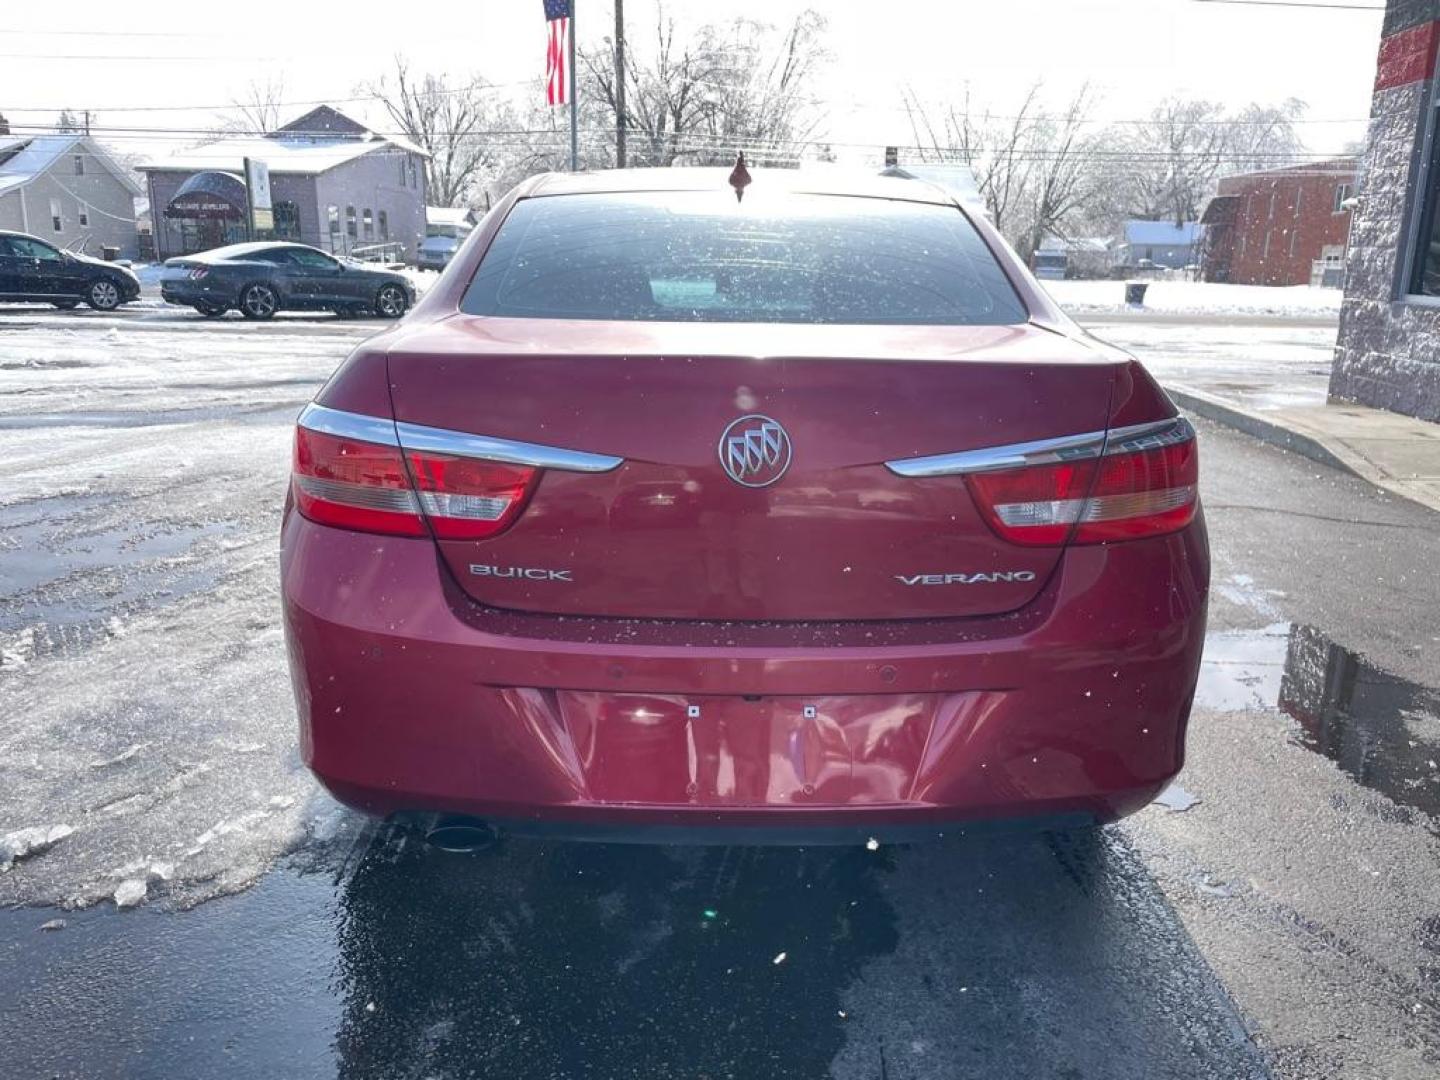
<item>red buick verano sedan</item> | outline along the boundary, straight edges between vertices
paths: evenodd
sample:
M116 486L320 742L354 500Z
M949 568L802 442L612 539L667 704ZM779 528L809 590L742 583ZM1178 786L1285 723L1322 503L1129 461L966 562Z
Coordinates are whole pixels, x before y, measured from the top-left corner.
M575 835L685 839L905 837L958 824L1020 820L1049 827L1105 822L1144 806L1179 769L1203 639L1209 571L1193 430L1135 359L1086 335L1055 307L985 219L921 182L758 171L740 200L723 170L658 170L534 177L496 207L407 320L359 346L299 418L282 550L285 619L305 760L337 798L373 813L447 813Z

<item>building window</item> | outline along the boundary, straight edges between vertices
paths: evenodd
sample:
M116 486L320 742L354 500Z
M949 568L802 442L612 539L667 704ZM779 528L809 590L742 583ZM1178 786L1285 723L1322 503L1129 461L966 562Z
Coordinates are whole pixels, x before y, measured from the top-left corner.
M60 204L57 199L50 199L50 212L53 231L58 232L63 232L63 222Z
M1350 183L1341 183L1335 188L1334 195L1333 208L1332 212L1336 214L1345 213L1344 203L1352 197L1354 189L1354 185Z
M76 154L73 158L74 168L74 174L77 176L82 176L85 174L84 165L84 156L80 154Z
M327 206L327 228L329 233L333 236L338 236L340 228L339 206L331 204Z
M413 157L407 154L407 161L409 176L409 181L412 188L418 187L417 172L416 165Z
M88 206L82 203L78 207L78 219L80 227L89 227L89 221Z
M300 215L298 205L292 201L281 200L275 202L273 207L274 233L276 239L296 241L301 240Z
M403 188L407 183L407 165L408 155L402 154L398 157L399 167L399 183Z
M357 224L356 211L353 205L346 206L346 230L349 237L352 240L357 238Z
M364 239L371 242L374 238L374 223L372 210L366 207L363 211L363 225Z
M1410 226L1411 253L1407 261L1406 280L1400 291L1414 295L1440 297L1440 78L1434 81L1426 125L1425 137L1426 155L1422 161L1417 183L1419 196L1415 202L1415 217Z
M388 216L386 211L382 209L378 213L379 236L382 241L390 240L388 224Z

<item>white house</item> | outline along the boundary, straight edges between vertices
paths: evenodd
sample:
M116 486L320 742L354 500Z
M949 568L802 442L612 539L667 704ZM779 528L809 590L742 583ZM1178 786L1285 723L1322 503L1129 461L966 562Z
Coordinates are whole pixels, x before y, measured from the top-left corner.
M29 233L63 248L72 248L98 257L104 248L116 248L121 258L137 257L135 198L143 192L134 179L91 138L78 132L38 135L0 136L0 228Z

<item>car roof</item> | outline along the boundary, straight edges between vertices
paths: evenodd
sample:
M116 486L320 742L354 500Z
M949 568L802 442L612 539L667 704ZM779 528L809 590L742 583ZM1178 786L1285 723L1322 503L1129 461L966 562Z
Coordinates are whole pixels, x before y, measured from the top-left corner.
M929 183L906 178L881 176L864 170L824 167L797 169L776 169L747 166L751 179L746 194L774 190L795 193L895 199L954 206L953 198ZM729 191L730 167L654 167L571 173L547 173L536 177L526 197L603 193Z

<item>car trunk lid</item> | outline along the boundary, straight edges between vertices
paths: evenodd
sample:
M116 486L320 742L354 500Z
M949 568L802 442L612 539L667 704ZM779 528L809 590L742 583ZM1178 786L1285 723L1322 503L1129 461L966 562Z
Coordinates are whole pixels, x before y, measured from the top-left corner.
M1037 595L1059 559L1061 547L1028 547L1003 542L985 522L961 477L901 477L886 462L1104 430L1117 365L1112 357L1073 339L1033 326L883 327L547 321L542 341L533 321L456 316L410 331L390 350L388 375L398 423L433 428L617 457L624 463L603 472L544 469L515 524L491 539L437 541L441 555L468 595L488 605L539 612L626 618L742 620L860 620L986 615L1016 610ZM758 471L744 474L747 456Z

